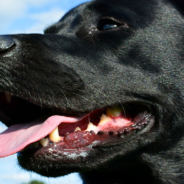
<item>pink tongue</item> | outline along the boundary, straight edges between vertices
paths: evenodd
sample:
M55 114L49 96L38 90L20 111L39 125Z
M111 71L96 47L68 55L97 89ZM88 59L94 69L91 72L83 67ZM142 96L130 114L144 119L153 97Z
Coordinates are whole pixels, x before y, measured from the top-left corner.
M52 132L57 126L63 122L66 123L74 123L80 119L62 116L53 116L44 121L39 120L25 124L20 124L14 125L10 127L6 130L0 134L0 158L8 156L18 152L25 148L26 146L43 138Z

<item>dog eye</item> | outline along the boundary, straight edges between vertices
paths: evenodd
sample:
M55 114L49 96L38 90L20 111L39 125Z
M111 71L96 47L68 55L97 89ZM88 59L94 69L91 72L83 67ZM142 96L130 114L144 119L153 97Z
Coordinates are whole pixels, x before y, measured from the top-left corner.
M121 23L117 21L112 18L103 18L101 19L100 19L97 26L98 30L103 31L108 30L115 29L122 25Z
M105 24L102 29L104 30L117 28L118 26L115 24Z

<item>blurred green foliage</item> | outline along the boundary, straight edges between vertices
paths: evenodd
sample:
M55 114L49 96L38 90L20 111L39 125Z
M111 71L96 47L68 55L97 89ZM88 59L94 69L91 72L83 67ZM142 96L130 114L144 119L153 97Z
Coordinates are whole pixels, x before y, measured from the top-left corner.
M46 184L43 182L41 182L37 180L33 180L27 183L21 183L24 184Z

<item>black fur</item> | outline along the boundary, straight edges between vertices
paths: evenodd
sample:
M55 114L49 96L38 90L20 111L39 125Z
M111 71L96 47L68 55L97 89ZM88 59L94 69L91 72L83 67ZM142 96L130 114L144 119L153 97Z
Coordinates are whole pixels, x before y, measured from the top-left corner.
M55 109L68 115L75 115L88 113L96 109L115 104L134 103L141 103L148 104L153 108L155 117L155 125L149 132L136 137L130 141L114 146L106 148L98 148L91 151L88 156L82 159L78 158L72 162L58 154L54 157L50 156L27 158L19 159L20 164L26 169L48 176L55 176L64 175L71 172L80 172L85 184L133 184L137 183L146 184L184 184L184 178L184 14L184 0L95 0L81 5L70 11L58 22L45 30L45 34L11 35L7 40L14 40L15 46L9 50L0 51L0 91L5 92L21 97L38 105L49 108ZM117 28L103 30L104 24L117 24ZM17 122L7 121L1 118L4 123L9 126Z

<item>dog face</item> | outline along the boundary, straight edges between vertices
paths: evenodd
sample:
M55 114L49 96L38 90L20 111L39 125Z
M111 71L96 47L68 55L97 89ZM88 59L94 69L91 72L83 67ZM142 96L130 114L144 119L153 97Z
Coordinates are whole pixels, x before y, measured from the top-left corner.
M184 73L183 54L184 46L183 42L184 22L182 11L182 4L165 0L138 0L97 0L82 4L69 12L58 22L45 30L45 34L12 35L0 37L0 120L10 128L0 135L1 144L0 156L4 157L19 151L18 159L21 166L27 170L34 171L45 176L60 176L68 173L90 171L96 169L102 170L106 167L110 170L126 170L128 164L138 162L153 170L152 174L159 178L159 169L164 168L163 164L159 164L157 160L161 156L166 164L162 152L170 154L171 147L182 140L182 134L184 112L183 83ZM160 165L158 170L153 164ZM156 157L150 157L152 153Z

